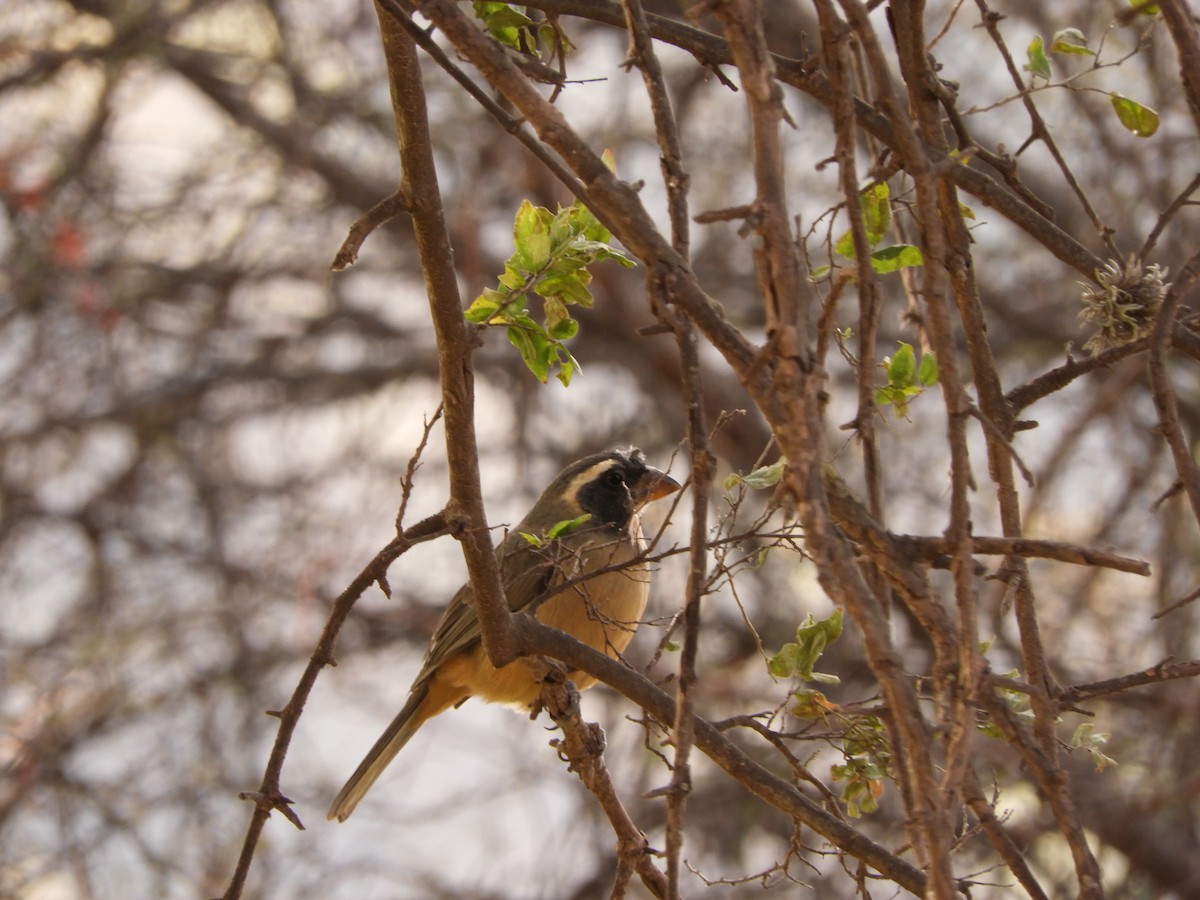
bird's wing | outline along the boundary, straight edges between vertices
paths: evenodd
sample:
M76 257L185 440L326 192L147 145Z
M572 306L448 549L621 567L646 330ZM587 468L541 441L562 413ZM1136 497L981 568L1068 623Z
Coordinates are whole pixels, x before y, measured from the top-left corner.
M514 532L497 549L501 579L510 608L515 612L521 611L550 586L558 569L557 554L548 552L552 544L540 549ZM421 672L417 679L418 684L449 658L480 639L481 631L474 603L474 593L469 581L452 598L435 632Z

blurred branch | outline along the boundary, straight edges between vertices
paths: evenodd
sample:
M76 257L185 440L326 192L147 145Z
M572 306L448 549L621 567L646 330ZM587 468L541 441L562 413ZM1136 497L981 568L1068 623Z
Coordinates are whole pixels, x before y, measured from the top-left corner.
M1158 313L1150 343L1150 353L1147 363L1155 406L1158 412L1161 430L1173 457L1178 476L1188 497L1194 518L1200 523L1200 473L1193 455L1191 443L1184 434L1179 415L1179 406L1166 364L1166 355L1170 347L1177 317L1184 298L1200 277L1200 252L1196 252L1175 277Z
M273 120L260 112L246 96L244 86L225 79L216 74L228 59L225 55L171 43L163 43L161 56L167 64L239 124L258 135L284 158L300 167L313 170L332 187L341 198L360 207L368 207L374 204L378 195L371 185L338 160L315 147L308 133L293 122L284 124Z
M1180 78L1191 114L1198 132L1200 132L1200 37L1197 33L1195 13L1185 0L1163 0L1158 6L1175 46L1179 62Z

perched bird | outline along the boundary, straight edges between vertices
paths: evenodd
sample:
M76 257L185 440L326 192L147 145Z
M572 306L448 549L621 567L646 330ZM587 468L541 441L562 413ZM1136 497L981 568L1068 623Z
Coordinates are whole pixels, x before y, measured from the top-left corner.
M552 481L523 520L511 532L496 550L509 607L516 613L534 607L534 617L615 658L631 640L648 601L649 569L639 557L645 547L638 516L645 504L673 493L681 486L664 473L647 465L642 451L632 448L591 455L570 465ZM541 690L530 669L518 661L496 670L484 650L470 583L456 593L441 619L405 705L332 802L326 817L344 822L384 769L424 722L473 696L492 702L531 707ZM591 686L596 680L580 672L571 677L580 690Z

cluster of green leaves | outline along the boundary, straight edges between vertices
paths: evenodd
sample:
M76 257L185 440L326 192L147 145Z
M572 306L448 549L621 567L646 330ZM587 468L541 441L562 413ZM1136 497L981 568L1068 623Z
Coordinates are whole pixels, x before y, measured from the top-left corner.
M1102 91L1109 96L1114 112L1123 126L1136 136L1146 138L1152 136L1158 129L1160 121L1156 111L1117 92ZM1055 32L1049 46L1049 52L1062 55L1096 57L1096 52L1089 48L1087 38L1079 29L1068 27ZM1024 67L1036 79L1049 82L1052 76L1051 64L1043 38L1036 34L1026 48L1027 62Z
M843 610L837 607L826 619L816 621L810 612L797 628L796 640L785 644L768 662L768 670L772 676L779 678L794 678L806 683L835 684L840 682L837 676L815 671L814 667L825 649L840 637L843 627ZM794 703L791 712L799 718L817 718L836 708L836 704L829 701L821 691L804 685L792 692Z
M591 513L586 513L574 518L560 521L551 526L542 536L528 532L518 532L525 541L537 547L541 547L552 541L571 533L592 519Z
M874 271L879 274L888 274L903 268L923 265L923 255L918 247L908 244L896 244L883 247L877 247L886 236L890 227L892 214L890 188L886 182L880 182L870 186L860 194L860 203L863 215L867 241L872 249L869 260ZM834 249L837 254L848 260L855 260L855 249L852 230L848 230L837 239ZM815 280L824 277L830 270L832 266L820 266L813 270L811 277Z
M884 787L884 781L888 777L892 759L890 745L883 722L875 716L858 716L843 735L842 746L845 762L830 767L834 782L843 782L842 799L849 817L858 818L863 814L876 812Z
M938 380L938 369L935 355L931 352L924 353L918 366L913 346L900 341L900 348L893 356L884 358L881 364L887 378L887 384L876 388L875 399L878 406L892 405L897 418L907 416L909 399L918 395L927 387L935 385Z
M842 796L848 815L854 818L876 811L891 764L891 749L884 725L878 717L867 715L845 716L838 712L838 707L819 690L809 685L839 683L837 676L816 671L815 666L826 648L841 636L843 628L843 609L837 608L826 619L816 620L809 613L798 628L795 641L787 643L768 661L768 670L775 677L797 679L805 684L792 692L793 703L790 712L798 718L824 719L834 713L847 724L842 736L841 749L844 761L831 767L833 781L843 783Z
M472 3L474 13L489 34L500 43L528 55L539 56L538 47L544 48L550 56L564 55L572 49L572 45L561 30L551 21L536 21L527 15L525 7L503 2L487 2L476 0Z
M576 335L580 324L571 316L569 306L592 307L590 264L610 258L629 268L635 265L633 260L608 244L611 234L580 201L554 212L523 200L514 222L514 254L510 257L496 289L485 289L464 313L473 324L506 327L509 341L516 347L529 370L544 384L552 370L565 386L580 366L563 343ZM537 322L530 314L529 299L533 294L543 300L543 322Z

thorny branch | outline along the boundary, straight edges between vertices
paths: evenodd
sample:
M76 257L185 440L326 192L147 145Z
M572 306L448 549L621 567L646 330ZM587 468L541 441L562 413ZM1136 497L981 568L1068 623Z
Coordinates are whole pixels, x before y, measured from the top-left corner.
M410 461L402 487L402 496L397 521L397 536L373 558L336 599L312 654L287 704L280 710L268 713L280 719L279 729L258 791L243 793L243 799L254 799L255 807L232 878L221 900L236 900L242 896L251 864L263 829L271 812L277 810L298 828L304 827L291 808L291 801L282 794L280 784L283 764L298 722L321 670L335 661L333 650L337 636L358 599L372 584L377 583L386 589L386 573L389 566L412 546L447 534L448 524L444 511L407 528L402 528L401 523L412 489L412 479L432 428L439 417L435 414L426 424L419 444Z

